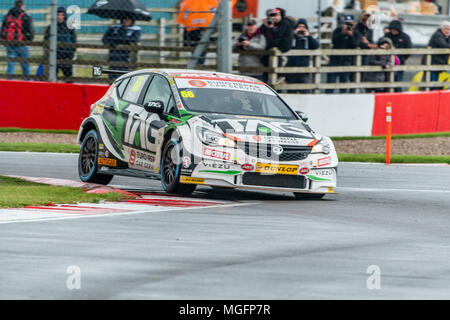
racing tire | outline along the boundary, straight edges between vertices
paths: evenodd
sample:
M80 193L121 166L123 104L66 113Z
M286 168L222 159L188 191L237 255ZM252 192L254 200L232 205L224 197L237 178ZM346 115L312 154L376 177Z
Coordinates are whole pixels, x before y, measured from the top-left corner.
M172 194L182 195L186 196L192 194L196 188L196 184L182 184L179 182L180 178L181 154L181 149L179 143L175 140L170 140L164 145L161 160L161 183L163 188L165 192Z
M83 140L81 145L78 163L78 169L80 180L84 182L95 183L105 185L109 184L113 178L113 175L101 174L97 172L98 168L98 135L96 130L90 130L86 135Z
M295 198L298 200L318 200L322 199L325 195L326 194L322 194L304 193L294 193Z

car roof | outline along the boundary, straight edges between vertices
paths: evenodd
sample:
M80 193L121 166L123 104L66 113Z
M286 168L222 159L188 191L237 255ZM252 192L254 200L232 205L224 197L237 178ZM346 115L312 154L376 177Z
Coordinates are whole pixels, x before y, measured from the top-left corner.
M206 78L204 79L219 78L222 80L233 81L245 80L253 82L262 82L254 78L242 75L225 73L220 72L203 70L183 69L141 69L126 74L120 77L118 80L122 79L120 78L146 73L158 73L164 75L168 77L179 77L188 78L199 79Z

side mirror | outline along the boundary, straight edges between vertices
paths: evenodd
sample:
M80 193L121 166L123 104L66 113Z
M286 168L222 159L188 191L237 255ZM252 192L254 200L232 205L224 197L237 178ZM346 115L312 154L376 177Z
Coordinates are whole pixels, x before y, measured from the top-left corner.
M164 104L163 102L159 100L154 100L156 101L150 101L146 103L145 102L144 108L147 112L151 113L155 113L159 115L160 116L162 116L164 111Z
M305 113L301 111L295 111L298 116L305 122L306 122L310 119L309 118L306 113Z

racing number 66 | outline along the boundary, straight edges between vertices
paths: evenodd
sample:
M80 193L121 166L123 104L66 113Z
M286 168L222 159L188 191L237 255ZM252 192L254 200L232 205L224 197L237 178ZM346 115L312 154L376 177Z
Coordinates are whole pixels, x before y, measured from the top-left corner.
M195 96L193 92L191 91L182 91L180 92L183 98L195 98Z

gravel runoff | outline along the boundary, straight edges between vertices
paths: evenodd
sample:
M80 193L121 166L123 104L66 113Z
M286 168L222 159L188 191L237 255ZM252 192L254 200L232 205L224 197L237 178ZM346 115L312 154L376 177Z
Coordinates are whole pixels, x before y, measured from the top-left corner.
M392 140L392 153L402 155L433 155L450 156L450 137L436 137L434 138L398 139ZM76 135L72 134L58 134L44 133L22 132L9 132L5 133L0 133L0 142L44 143L76 144ZM358 154L362 153L385 154L385 140L342 140L334 142L338 153L353 153Z

